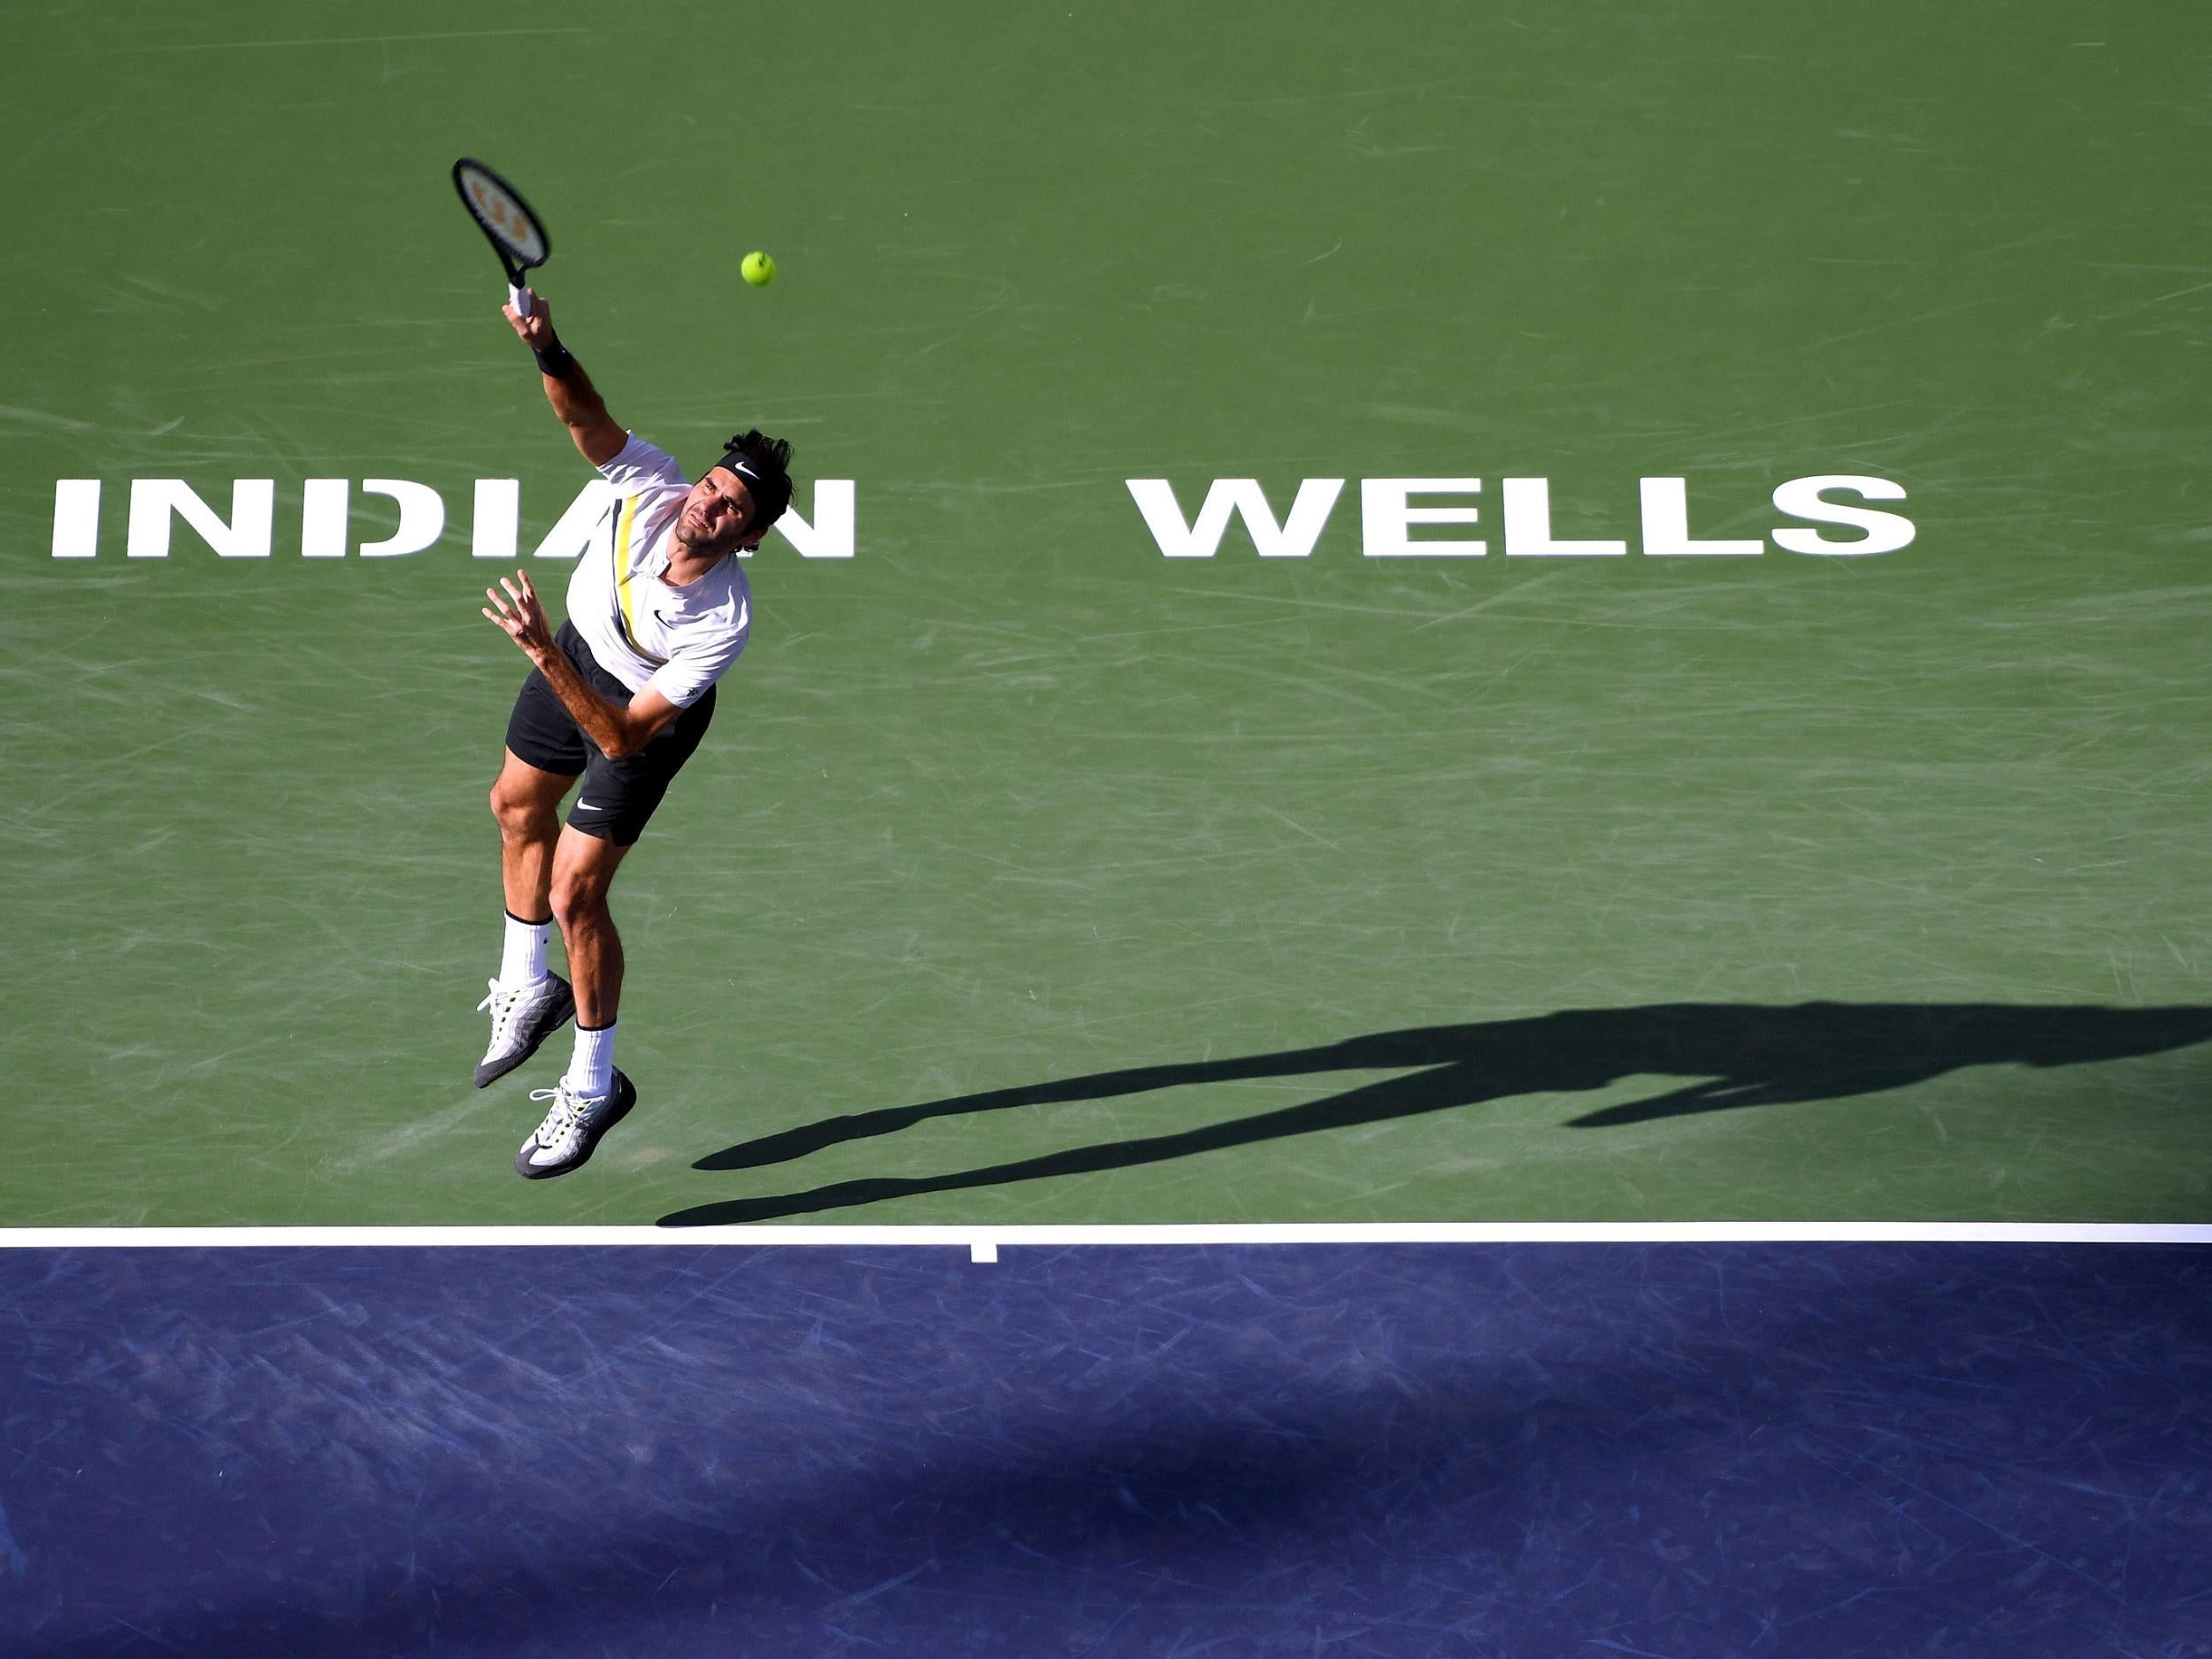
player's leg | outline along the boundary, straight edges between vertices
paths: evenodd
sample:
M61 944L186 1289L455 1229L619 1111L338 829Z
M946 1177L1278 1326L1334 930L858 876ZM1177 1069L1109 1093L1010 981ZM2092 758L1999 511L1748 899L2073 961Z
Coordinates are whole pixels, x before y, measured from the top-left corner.
M618 1006L624 964L621 944L607 900L616 872L631 846L638 841L676 775L696 748L712 717L714 695L711 690L637 752L616 760L591 749L580 787L554 849L549 899L566 947L577 1001L580 1042L583 1029L612 1029ZM596 1066L572 1069L572 1079L600 1082L604 1074Z
M547 947L552 923L549 894L560 800L586 766L588 751L580 733L541 675L534 670L525 681L510 719L502 767L490 792L489 805L499 827L505 918L501 967L479 1010L491 1013L490 1043L473 1076L480 1088L521 1065L574 1011L569 985L547 968Z
M560 832L559 804L575 780L575 772L564 775L529 764L510 749L504 753L502 769L491 789L489 803L501 833L501 872L507 911L512 917L551 919L549 900L554 850Z
M572 1063L554 1089L533 1092L533 1098L552 1101L546 1117L516 1155L515 1168L527 1179L562 1174L588 1160L601 1137L634 1106L637 1091L612 1063L625 957L608 901L612 881L630 844L570 826L562 829L553 856L549 895L553 914L562 932L575 988L577 1023Z
M621 944L608 901L614 876L630 847L570 826L561 828L549 870L551 913L561 930L572 978L579 1028L611 1028L617 1018L625 964Z
M712 715L712 690L637 753L614 761L594 749L567 824L555 844L549 892L550 908L561 929L575 982L577 1028L572 1062L556 1089L533 1093L553 1102L545 1118L516 1156L516 1171L529 1179L560 1175L587 1161L600 1138L635 1105L637 1090L612 1063L625 957L608 899L616 872L661 802L672 779L696 747Z
M501 869L506 910L501 967L479 1010L491 1012L492 1029L487 1051L475 1070L475 1085L482 1088L525 1063L574 1012L568 983L549 971L546 950L553 919L549 899L554 847L559 833L558 803L573 780L530 764L509 750L490 795L490 804L502 834Z

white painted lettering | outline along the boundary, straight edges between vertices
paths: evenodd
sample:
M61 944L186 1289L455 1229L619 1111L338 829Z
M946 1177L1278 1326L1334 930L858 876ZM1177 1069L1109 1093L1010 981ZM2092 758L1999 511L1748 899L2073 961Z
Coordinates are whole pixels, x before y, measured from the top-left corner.
M516 557L519 518L519 482L513 479L478 479L474 484L472 550L473 557L511 561Z
M301 552L306 557L343 557L347 550L349 535L349 480L316 478L303 480Z
M1508 557L1601 557L1626 556L1625 541L1601 540L1555 541L1552 539L1548 480L1538 478L1509 478L1502 480L1505 551Z
M99 508L102 485L98 479L66 479L57 480L52 540L52 557L58 558L81 558L96 557Z
M1732 557L1756 556L1765 552L1764 540L1692 540L1688 530L1686 480L1681 478L1653 477L1640 480L1644 555L1654 557L1711 556Z
M615 487L603 479L595 477L586 483L572 502L535 549L533 557L571 559L580 557L589 548L592 531L604 517L610 504L618 499Z
M1342 478L1302 480L1286 520L1279 524L1263 488L1254 478L1213 480L1194 523L1186 525L1171 483L1164 479L1132 479L1125 481L1163 555L1171 557L1211 557L1217 551L1233 513L1241 518L1259 555L1263 557L1309 557L1344 485Z
M127 556L130 557L166 557L169 550L173 515L180 518L222 557L266 557L270 554L275 480L257 479L234 480L229 521L219 517L185 480L174 479L139 479L133 481L129 508Z
M1482 489L1479 478L1411 478L1408 479L1368 479L1362 481L1363 550L1365 557L1486 557L1487 547L1486 541L1413 541L1408 532L1414 524L1474 524L1479 520L1479 507L1413 507L1409 498L1415 494L1477 494Z
M396 557L415 554L433 546L443 532L445 505L440 494L429 486L403 480L365 479L361 482L364 493L387 495L398 503L401 520L390 538L362 544L357 550L363 557Z
M854 480L818 480L813 486L812 520L799 515L795 500L772 527L772 533L782 535L804 558L849 558L854 556L856 523L856 488Z
M1838 557L1871 556L1899 550L1913 542L1916 530L1913 523L1901 515L1822 499L1825 491L1848 489L1869 500L1904 500L1907 493L1901 485L1878 477L1854 475L1819 475L1788 480L1775 490L1772 502L1777 510L1793 518L1861 529L1865 533L1859 540L1840 541L1823 537L1817 532L1796 527L1778 527L1772 532L1773 540L1783 549L1801 554Z

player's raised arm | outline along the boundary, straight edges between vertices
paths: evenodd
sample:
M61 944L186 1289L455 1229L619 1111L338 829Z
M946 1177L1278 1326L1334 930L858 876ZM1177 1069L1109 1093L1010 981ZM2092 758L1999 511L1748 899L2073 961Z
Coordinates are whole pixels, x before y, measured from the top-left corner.
M502 309L521 339L533 349L542 375L545 395L586 460L595 467L603 465L621 451L629 439L626 429L613 420L586 373L558 339L552 324L549 303L528 289L532 307L527 316L518 315L511 304Z

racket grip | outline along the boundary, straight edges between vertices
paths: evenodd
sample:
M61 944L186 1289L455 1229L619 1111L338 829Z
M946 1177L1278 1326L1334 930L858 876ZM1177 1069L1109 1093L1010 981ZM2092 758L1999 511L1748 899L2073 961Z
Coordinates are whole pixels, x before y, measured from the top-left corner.
M510 283L508 289L511 303L518 317L527 317L532 314L531 296L526 288Z

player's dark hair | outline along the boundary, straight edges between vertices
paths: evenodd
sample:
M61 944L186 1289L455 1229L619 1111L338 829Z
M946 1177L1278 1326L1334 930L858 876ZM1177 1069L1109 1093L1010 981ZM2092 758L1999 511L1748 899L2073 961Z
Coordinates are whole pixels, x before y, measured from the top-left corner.
M749 489L754 502L757 516L747 527L747 534L766 528L780 518L789 504L794 489L788 469L792 450L789 442L767 436L755 428L730 439L722 465L741 458L745 464Z

